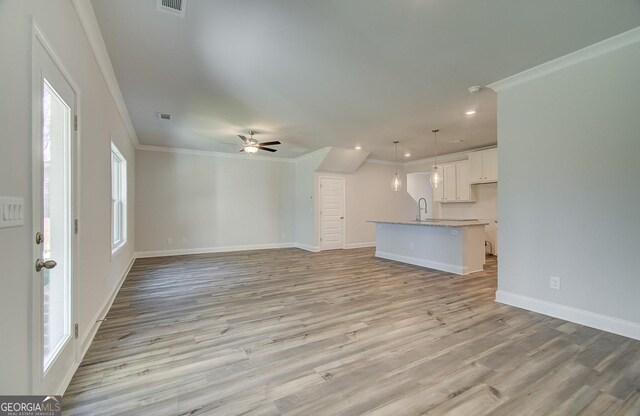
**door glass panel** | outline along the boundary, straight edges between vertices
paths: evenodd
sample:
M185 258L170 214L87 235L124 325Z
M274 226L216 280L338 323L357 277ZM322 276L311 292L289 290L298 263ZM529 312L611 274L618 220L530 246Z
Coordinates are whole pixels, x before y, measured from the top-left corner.
M70 159L71 109L45 79L43 89L42 105L43 123L42 129L43 193L43 232L44 238L42 258L46 260L56 260L57 266L52 269L42 269L43 289L43 362L45 370L56 356L70 336L71 319L70 308L70 243L71 239L70 230Z
M121 172L120 165L120 161L112 151L112 196L113 228L112 232L113 234L112 247L118 245L121 241L121 229L120 225L122 221L119 208L119 199L121 182L120 173Z

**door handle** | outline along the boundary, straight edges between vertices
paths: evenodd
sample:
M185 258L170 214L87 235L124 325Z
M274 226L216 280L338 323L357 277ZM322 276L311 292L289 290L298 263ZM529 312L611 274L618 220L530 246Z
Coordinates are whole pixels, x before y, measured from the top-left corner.
M344 219L344 216L341 216L340 219Z
M35 264L35 268L37 272L41 272L42 268L48 269L52 269L56 267L57 266L57 262L53 260L47 260L45 261L41 259L37 259Z

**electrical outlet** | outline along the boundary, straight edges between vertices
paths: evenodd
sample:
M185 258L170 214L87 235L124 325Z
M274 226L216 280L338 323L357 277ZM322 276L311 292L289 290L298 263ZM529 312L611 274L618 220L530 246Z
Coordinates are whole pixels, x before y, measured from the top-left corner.
M187 240L186 237L182 237L181 240L182 243L186 243Z
M452 229L451 231L451 235L458 235L459 233L459 231L455 229Z
M286 239L286 233L282 232L284 233L281 233L281 237L283 240Z
M556 290L560 290L561 288L561 281L560 277L556 277L552 276L550 278L550 288Z
M409 249L412 250L414 250L414 244L412 241L409 245Z
M167 240L167 244L170 245L174 244L173 243L173 239L172 238L168 238Z

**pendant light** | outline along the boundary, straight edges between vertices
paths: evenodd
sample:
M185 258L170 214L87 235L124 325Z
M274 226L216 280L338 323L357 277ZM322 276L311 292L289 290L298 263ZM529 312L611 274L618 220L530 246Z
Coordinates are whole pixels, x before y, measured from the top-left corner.
M434 157L435 161L430 180L431 185L433 189L438 188L442 181L442 175L438 169L437 158L437 134L439 131L439 129L435 129L431 131L434 133Z
M391 182L391 187L394 192L400 191L402 187L402 181L399 176L397 169L397 165L396 166L396 171L394 176ZM397 140L393 142L395 146L395 154L394 161L397 163L397 146L399 142Z

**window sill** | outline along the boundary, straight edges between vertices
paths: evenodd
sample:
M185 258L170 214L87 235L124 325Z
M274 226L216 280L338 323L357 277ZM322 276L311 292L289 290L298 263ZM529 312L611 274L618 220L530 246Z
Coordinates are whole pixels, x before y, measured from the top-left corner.
M122 250L126 245L126 241L125 241L116 246L112 247L111 257L112 259L116 257Z

